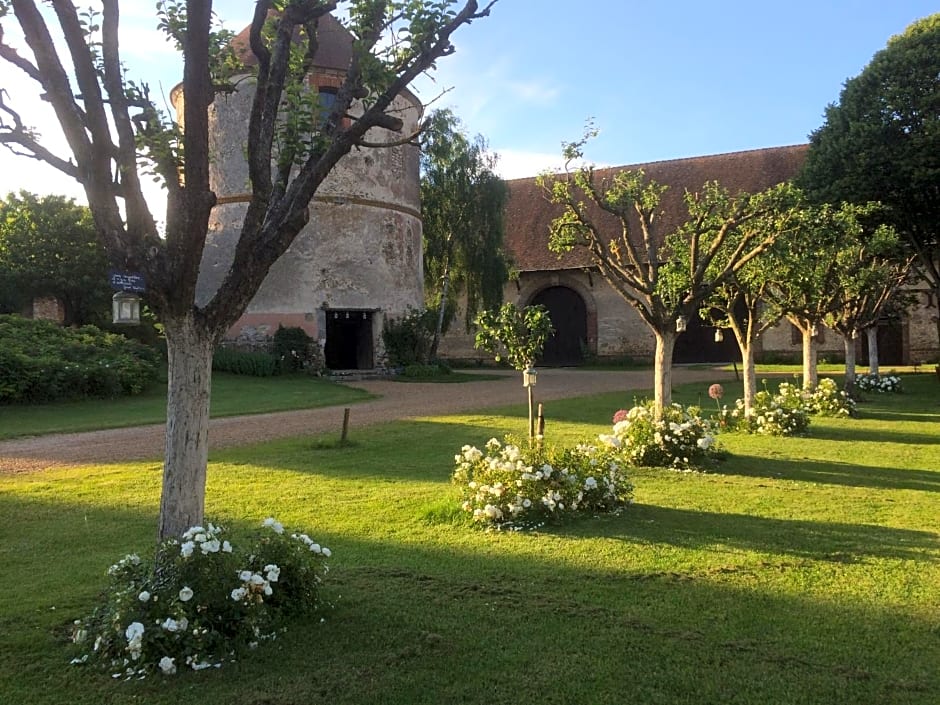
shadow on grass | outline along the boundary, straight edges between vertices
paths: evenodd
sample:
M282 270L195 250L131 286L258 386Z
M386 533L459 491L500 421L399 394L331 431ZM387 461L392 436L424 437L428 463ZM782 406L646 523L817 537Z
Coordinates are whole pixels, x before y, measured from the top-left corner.
M838 426L824 426L811 422L809 430L809 437L813 439L856 442L891 443L898 444L931 445L940 444L940 435L936 433L922 433L906 431L897 431L883 427L875 429L854 427L850 425ZM920 421L929 421L927 418Z
M861 561L867 557L909 560L924 560L924 551L940 549L940 535L931 532L900 529L871 525L770 518L739 514L717 513L640 504L630 506L622 515L607 522L576 522L560 529L559 533L595 536L602 535L633 542L671 545L697 551L719 546L729 546L740 550L784 554L817 560L850 563Z
M805 459L791 460L780 459L764 456L756 457L735 454L731 460L717 464L708 472L716 474L782 479L814 483L898 490L910 490L930 492L940 492L940 472L882 467L873 467L835 461L823 462Z
M940 694L936 663L940 651L931 622L897 604L853 603L846 594L824 597L791 586L812 583L816 566L770 556L762 565L732 554L715 559L701 553L717 542L833 561L811 542L828 543L831 551L853 542L874 542L874 555L894 556L885 543L906 540L929 545L918 532L898 532L765 520L739 516L726 517L640 505L609 521L582 522L568 535L495 536L458 529L377 538L301 525L333 548L332 570L322 592L331 605L324 620L293 624L277 640L216 671L122 683L94 670L63 667L70 653L54 636L72 619L90 610L95 592L104 586L104 568L125 551L146 549L154 534L150 519L122 510L101 510L87 527L86 507L63 502L0 498L0 507L25 545L47 544L62 535L70 538L55 557L57 581L34 581L28 605L10 599L0 619L22 627L0 631L0 682L9 701L45 705L140 701L153 705L218 705L236 702L287 705L298 703L421 705L508 702L581 703L762 703L816 705L835 703L933 703ZM33 549L18 556L17 569L28 576L51 568L49 556ZM677 566L657 558L652 543L666 543L688 549ZM239 497L222 493L219 505L236 512ZM99 562L100 578L88 580L88 561ZM577 534L620 542L582 543ZM850 578L858 566L833 566ZM113 543L111 530L129 528ZM578 551L598 551L598 561Z

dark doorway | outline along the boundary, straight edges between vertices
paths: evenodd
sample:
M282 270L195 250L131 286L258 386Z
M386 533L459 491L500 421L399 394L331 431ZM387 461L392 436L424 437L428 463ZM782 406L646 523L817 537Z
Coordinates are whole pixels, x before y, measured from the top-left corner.
M673 363L681 364L698 363L723 363L741 360L741 354L733 333L730 329L722 329L722 341L715 341L716 327L707 323L698 315L693 315L687 322L686 331L678 335L673 354ZM735 311L739 321L746 315L746 310ZM717 313L714 320L717 320Z
M374 352L372 330L372 311L352 310L326 310L326 342L324 355L327 368L333 370L370 369L374 367Z
M546 307L555 331L552 337L546 343L540 364L548 366L569 366L583 364L587 343L587 313L585 304L581 296L572 289L562 286L553 286L539 292L531 301L532 305L540 304Z
M878 323L877 330L878 359L879 366L890 365L904 365L903 334L903 328L901 320L883 320ZM861 365L869 365L867 336L863 334L857 337L857 362Z

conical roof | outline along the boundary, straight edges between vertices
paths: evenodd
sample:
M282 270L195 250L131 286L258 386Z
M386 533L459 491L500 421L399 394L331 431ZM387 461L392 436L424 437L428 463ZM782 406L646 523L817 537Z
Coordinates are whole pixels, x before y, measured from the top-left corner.
M319 44L314 59L314 66L323 69L331 69L346 71L349 67L352 57L353 36L342 24L331 15L327 14L321 17L318 24L318 38ZM257 65L257 60L250 47L250 36L251 24L233 38L232 45L242 62L247 66Z

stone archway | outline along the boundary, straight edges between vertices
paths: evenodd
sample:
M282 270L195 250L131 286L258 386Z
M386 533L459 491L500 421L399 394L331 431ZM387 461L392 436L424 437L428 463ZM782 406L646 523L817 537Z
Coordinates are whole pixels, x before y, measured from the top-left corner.
M539 304L547 307L555 332L546 343L540 364L548 366L570 366L582 364L588 348L588 325L587 306L579 293L567 286L557 285L544 288L531 298L531 305Z

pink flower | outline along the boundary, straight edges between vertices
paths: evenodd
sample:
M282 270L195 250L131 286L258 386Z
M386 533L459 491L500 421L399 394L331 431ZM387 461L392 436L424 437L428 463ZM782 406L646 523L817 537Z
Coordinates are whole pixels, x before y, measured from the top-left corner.
M623 409L619 409L613 416L612 423L616 424L626 420L628 417L629 412Z
M709 397L715 400L721 399L723 395L723 389L722 385L716 383L711 385L708 389L708 393Z

